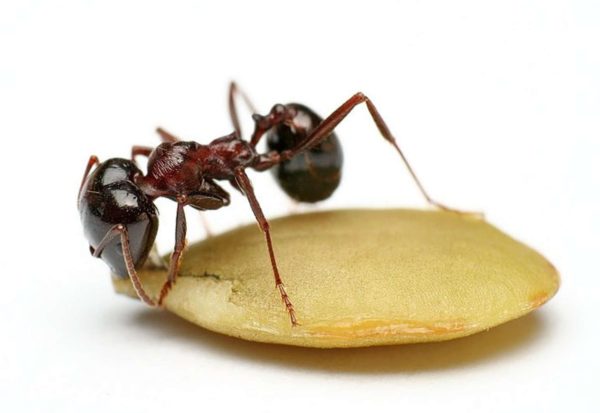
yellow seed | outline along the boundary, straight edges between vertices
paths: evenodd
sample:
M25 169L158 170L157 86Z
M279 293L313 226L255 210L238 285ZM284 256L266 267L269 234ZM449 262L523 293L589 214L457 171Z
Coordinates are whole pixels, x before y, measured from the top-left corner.
M559 285L559 277L555 268L537 252L514 240L479 218L448 212L408 210L338 210L284 217L270 222L280 272L296 311L300 326L293 328L275 287L263 235L254 223L190 246L185 252L178 280L166 301L166 309L207 329L250 340L313 347L352 347L447 340L476 333L521 316L540 306L555 294ZM156 295L166 274L156 270L144 269L140 272L145 288ZM136 296L129 281L113 279L117 292Z

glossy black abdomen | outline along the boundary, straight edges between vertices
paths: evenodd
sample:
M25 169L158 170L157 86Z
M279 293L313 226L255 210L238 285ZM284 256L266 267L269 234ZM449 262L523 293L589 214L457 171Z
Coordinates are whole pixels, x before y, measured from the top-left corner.
M115 225L121 224L127 228L132 256L136 268L143 264L153 244L158 228L157 212L155 206L133 182L133 176L140 171L132 161L118 158L114 158L101 163L88 177L81 192L78 205L84 233L93 251ZM100 256L109 266L114 274L126 278L128 274L122 252L121 237L117 236L105 247Z
M320 201L329 197L339 185L343 160L342 149L336 134L332 133L318 145L307 151L300 153L290 160L275 166L271 170L282 189L292 198L298 201L311 203ZM283 151L295 147L313 129L322 121L321 117L304 105L292 103L285 106L296 108L297 114L294 119L295 123L302 126L303 130L292 130L288 125L280 125L267 132L267 143L269 150Z

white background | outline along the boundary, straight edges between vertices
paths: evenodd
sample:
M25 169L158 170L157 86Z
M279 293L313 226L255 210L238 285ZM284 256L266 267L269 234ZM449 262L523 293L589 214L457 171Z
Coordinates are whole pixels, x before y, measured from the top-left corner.
M465 1L223 2L132 2L118 1L44 2L29 0L0 4L0 108L2 200L2 298L0 302L0 398L3 411L86 412L220 411L299 412L311 410L380 411L597 411L600 337L598 331L600 200L599 190L600 12L594 1ZM459 208L485 211L488 220L546 255L561 271L563 283L558 295L535 314L473 337L437 344L327 351L249 343L204 331L168 314L147 309L138 303L112 293L106 265L89 257L75 205L76 193L88 156L128 156L132 144L155 145L154 127L160 125L183 137L205 142L230 132L225 95L228 80L237 79L264 112L275 102L303 101L324 116L358 89L372 97L425 185L436 199ZM390 147L379 137L364 108L358 108L338 130L347 154L344 181L335 196L317 208L356 206L426 206ZM251 175L268 217L288 213L290 204L267 173ZM233 206L206 215L216 232L253 220L245 199L233 194ZM161 201L160 249L166 252L173 241L174 203ZM204 236L199 222L189 218L192 239Z

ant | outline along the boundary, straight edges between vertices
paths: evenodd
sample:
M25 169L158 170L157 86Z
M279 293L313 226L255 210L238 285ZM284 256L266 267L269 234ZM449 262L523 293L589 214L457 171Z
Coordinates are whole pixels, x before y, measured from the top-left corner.
M78 208L92 255L103 259L117 276L130 279L140 300L152 306L161 306L176 281L183 251L186 244L186 220L183 207L188 206L201 211L219 209L230 204L230 195L215 181L227 181L247 198L257 222L264 235L276 286L284 303L293 326L298 324L294 307L287 293L278 269L269 226L246 172L248 168L258 171L272 170L281 188L290 196L299 202L316 202L327 198L334 192L340 181L343 156L339 139L333 131L356 106L364 103L381 134L395 149L427 202L436 208L457 212L433 200L425 190L372 101L362 93L356 93L324 119L307 107L298 103L277 104L264 116L257 113L247 96L235 83L230 82L228 105L234 132L204 145L193 141L182 141L159 127L157 131L162 141L157 147L132 146L131 159L113 158L100 163L96 156L90 156L79 191ZM165 197L177 202L175 241L166 279L156 300L150 297L143 287L136 270L143 265L153 246L158 227L158 212L153 202L157 197ZM235 101L240 96L253 113L254 129L249 141L243 140ZM143 174L134 161L136 156L147 156L147 173ZM259 154L256 146L265 134L269 151Z

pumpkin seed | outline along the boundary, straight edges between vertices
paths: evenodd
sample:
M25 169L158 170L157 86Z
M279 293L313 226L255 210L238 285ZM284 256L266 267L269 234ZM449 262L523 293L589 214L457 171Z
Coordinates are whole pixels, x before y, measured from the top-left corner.
M271 221L272 235L279 268L301 325L293 328L276 289L264 239L256 225L249 225L207 239L189 247L184 254L178 280L165 302L166 309L198 325L217 332L250 340L313 347L354 347L447 340L479 332L524 315L543 304L557 292L560 279L555 268L539 253L506 235L480 218L446 211L397 210L340 210L288 216ZM156 295L167 274L161 270L142 269L139 274L146 289ZM116 291L136 297L129 280L112 278Z

